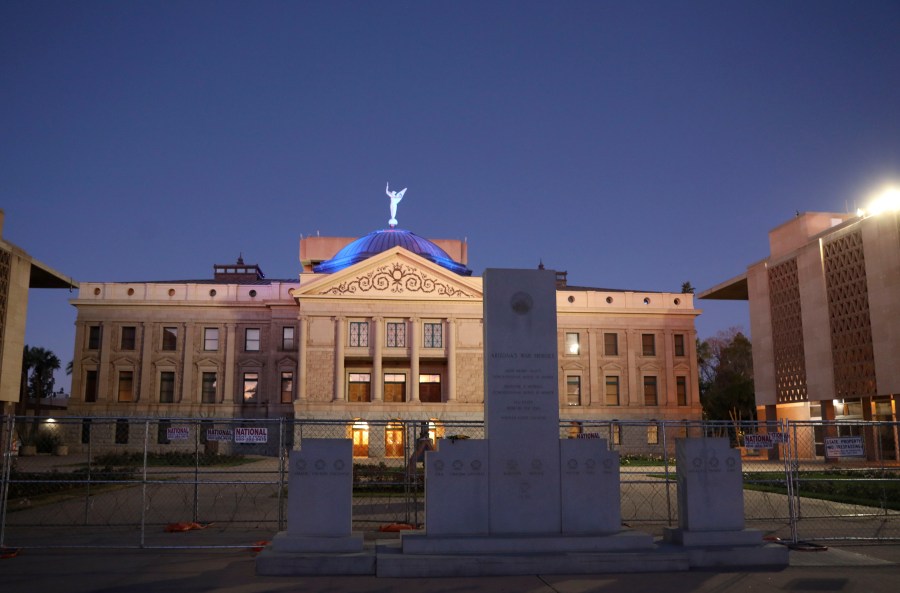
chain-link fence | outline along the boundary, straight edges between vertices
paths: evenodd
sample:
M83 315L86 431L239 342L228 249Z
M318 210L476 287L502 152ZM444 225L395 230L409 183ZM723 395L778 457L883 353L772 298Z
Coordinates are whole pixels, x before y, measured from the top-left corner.
M353 441L353 529L371 533L424 525L424 454L442 438L485 438L482 422L355 421L105 418L62 418L56 420L4 417L0 442L4 452L0 496L0 545L22 547L252 547L286 527L288 451L302 447L303 439L346 438ZM721 423L633 421L567 421L560 425L560 438L602 438L620 455L622 520L630 527L656 535L678 522L675 450L677 438L725 436L741 451L743 461L745 523L786 541L837 539L900 539L900 482L896 423Z

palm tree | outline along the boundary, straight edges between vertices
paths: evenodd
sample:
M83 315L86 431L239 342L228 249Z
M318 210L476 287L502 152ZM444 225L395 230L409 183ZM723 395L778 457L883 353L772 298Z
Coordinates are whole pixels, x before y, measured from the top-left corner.
M31 372L28 382L28 395L35 400L34 420L31 435L32 439L36 438L40 419L42 399L53 392L55 382L54 375L55 371L59 369L61 365L59 358L51 351L40 347L26 347L23 368L28 364Z

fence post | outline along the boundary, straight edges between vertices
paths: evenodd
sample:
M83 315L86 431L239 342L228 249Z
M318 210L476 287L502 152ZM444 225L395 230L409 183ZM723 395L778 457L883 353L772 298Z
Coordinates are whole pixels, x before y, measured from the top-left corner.
M144 420L143 458L142 489L141 518L140 521L140 547L144 548L145 544L146 526L146 519L148 476L148 456L149 438L150 420ZM129 422L129 430L130 428L130 420Z
M9 482L11 478L12 456L13 452L12 447L14 427L14 415L3 416L3 442L0 447L3 452L2 474L0 474L0 546L5 546L5 531L9 489Z
M199 484L200 462L200 455L199 451L200 443L200 432L202 429L202 425L201 421L195 419L194 421L196 426L195 433L195 467L193 499L193 506L192 521L196 523L199 521Z
M664 470L666 489L667 515L668 521L668 525L671 526L673 521L672 515L671 492L671 485L669 468L667 442L667 426L665 421L661 422L663 437L662 442L663 448Z
M286 448L285 439L285 416L279 417L279 472L277 500L278 510L277 514L278 528L279 532L285 530L284 519L284 500L285 478Z

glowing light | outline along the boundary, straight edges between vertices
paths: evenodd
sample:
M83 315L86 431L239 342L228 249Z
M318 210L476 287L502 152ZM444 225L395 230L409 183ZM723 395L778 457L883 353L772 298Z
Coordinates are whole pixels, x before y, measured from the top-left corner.
M865 209L861 209L857 211L857 216L870 216L880 214L884 212L900 210L900 188L896 187L888 187L879 194Z
M46 420L46 424L55 424L56 422L57 421L53 418L47 418Z

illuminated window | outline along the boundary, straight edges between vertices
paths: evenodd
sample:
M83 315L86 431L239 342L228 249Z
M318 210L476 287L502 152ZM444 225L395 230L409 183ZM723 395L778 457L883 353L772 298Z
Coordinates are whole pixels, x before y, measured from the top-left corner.
M385 457L394 458L400 458L404 457L404 432L402 424L396 423L390 423L386 426L385 433Z
M219 328L204 328L204 351L217 351L219 347Z
M616 423L611 424L612 440L613 445L621 445L621 434L620 425Z
M283 327L282 334L282 348L285 350L293 350L295 346L294 337L294 327Z
M202 372L201 397L201 403L216 403L217 391L217 374L214 372Z
M649 406L654 406L658 405L657 388L657 376L645 376L643 381L644 385L644 405Z
M386 325L386 347L406 347L406 324L402 322L388 322Z
M368 457L369 453L369 428L367 423L362 421L355 421L351 429L352 437L353 457Z
M349 373L348 401L353 402L367 402L371 401L371 375L368 373Z
M177 327L163 327L162 334L162 350L169 351L173 351L177 349Z
M581 406L581 377L577 376L566 376L567 392L567 404L570 406Z
M442 331L442 323L424 323L424 348L443 348Z
M281 372L281 403L291 403L293 400L293 372Z
M136 326L125 326L121 328L121 337L120 344L121 350L134 350L136 342Z
M421 374L419 378L419 400L426 403L439 403L442 401L441 388L441 374Z
M642 352L643 356L655 356L656 352L655 347L655 334L642 334Z
M565 353L568 355L578 355L580 351L579 337L579 333L566 333L565 338Z
M133 381L133 371L119 371L118 390L118 402L134 402Z
M684 334L674 334L674 355L680 357L685 357L685 338Z
M258 402L258 392L259 374L256 372L248 372L243 374L243 403L254 403Z
M619 376L607 376L605 381L606 391L606 405L612 406L616 406L620 405Z
M384 402L406 402L406 375L401 373L386 373L384 376Z
M368 328L369 330L368 322L350 322L349 325L350 337L350 341L349 345L352 347L368 347Z
M606 356L618 356L618 335L615 333L604 333L604 351Z
M682 406L688 405L687 396L687 378L683 376L678 376L680 377L676 377L676 383L677 405Z
M159 399L160 403L174 403L175 381L175 373L171 371L160 371L159 386Z
M647 444L652 444L654 445L659 443L658 425L654 424L647 427Z
M260 351L260 328L247 328L245 331L245 351L251 352L252 351Z

